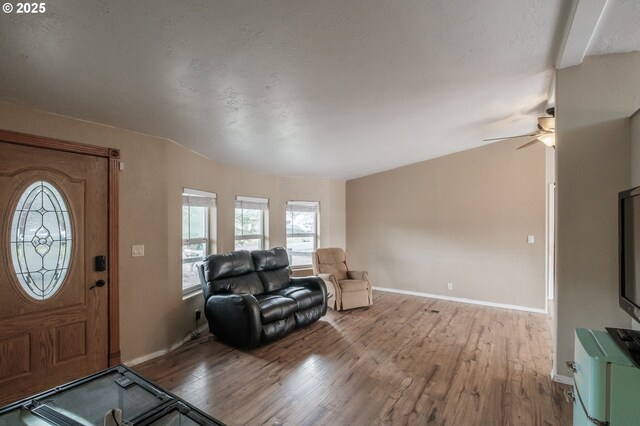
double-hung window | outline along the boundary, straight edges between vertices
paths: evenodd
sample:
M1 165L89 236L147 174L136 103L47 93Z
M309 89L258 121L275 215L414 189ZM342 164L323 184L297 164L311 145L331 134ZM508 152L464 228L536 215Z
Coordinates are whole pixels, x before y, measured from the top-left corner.
M184 188L182 198L182 279L183 294L189 293L200 288L200 283L196 263L202 260L206 256L215 252L216 197L214 193Z
M299 267L312 265L311 257L312 253L318 246L318 228L319 206L319 202L299 201L288 201L286 213L286 242L290 265Z
M268 199L261 198L237 196L235 210L235 250L259 250L265 248L268 207Z

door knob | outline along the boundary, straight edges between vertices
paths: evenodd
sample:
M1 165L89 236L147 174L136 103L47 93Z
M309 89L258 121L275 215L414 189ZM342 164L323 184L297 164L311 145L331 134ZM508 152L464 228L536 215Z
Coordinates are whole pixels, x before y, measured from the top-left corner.
M89 288L92 289L96 287L102 287L107 283L104 280L100 279L101 280L97 280L94 285Z

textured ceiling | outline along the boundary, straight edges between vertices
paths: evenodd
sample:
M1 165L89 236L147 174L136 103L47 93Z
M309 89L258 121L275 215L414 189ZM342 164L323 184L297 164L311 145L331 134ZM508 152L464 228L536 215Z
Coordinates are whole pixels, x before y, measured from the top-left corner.
M609 0L599 23L596 31L587 51L587 55L599 55L611 53L617 53L637 51L640 49L640 1L636 0Z
M553 73L553 65L570 3L560 0L481 1L417 0L229 1L62 1L48 2L45 15L0 15L0 99L66 115L165 137L221 162L276 174L352 178L483 145L482 139L534 131L537 116L543 113ZM619 0L606 16L606 20L629 19L637 38L637 5ZM604 32L593 46L593 53L614 51L623 38L615 27ZM625 4L636 12L635 20L616 10Z

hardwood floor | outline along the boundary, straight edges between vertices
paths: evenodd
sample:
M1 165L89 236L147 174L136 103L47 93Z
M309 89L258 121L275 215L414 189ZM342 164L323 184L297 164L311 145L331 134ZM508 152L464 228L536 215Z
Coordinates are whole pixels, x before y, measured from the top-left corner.
M319 321L272 344L250 351L242 351L228 347L211 337L192 342L169 354L134 367L137 371L229 425L285 424L290 425L333 424L371 425L377 424L457 425L571 425L571 406L563 399L562 386L551 382L551 344L550 321L548 316L375 291L373 307L342 312L331 311Z

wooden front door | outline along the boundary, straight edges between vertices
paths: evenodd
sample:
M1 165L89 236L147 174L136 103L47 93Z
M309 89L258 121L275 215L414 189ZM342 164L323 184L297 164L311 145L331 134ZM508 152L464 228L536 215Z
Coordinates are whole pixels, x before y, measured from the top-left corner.
M0 285L0 406L108 367L109 361L109 270L106 266L109 253L109 217L108 213L109 159L96 156L4 142L0 142L0 237L1 244ZM105 266L96 261L96 256L105 256Z

